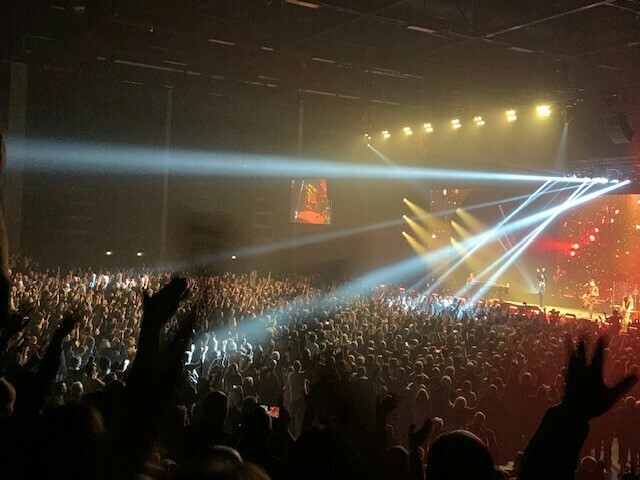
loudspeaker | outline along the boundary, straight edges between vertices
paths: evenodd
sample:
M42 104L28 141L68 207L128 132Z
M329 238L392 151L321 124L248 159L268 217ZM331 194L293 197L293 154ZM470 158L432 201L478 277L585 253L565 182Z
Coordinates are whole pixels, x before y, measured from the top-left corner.
M624 112L607 118L605 124L605 128L612 142L616 144L625 144L630 143L633 137L634 133L629 124L626 116Z

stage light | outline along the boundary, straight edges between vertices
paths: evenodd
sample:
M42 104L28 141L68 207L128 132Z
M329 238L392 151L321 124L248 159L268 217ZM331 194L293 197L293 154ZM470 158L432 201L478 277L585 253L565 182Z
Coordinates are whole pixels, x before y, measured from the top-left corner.
M635 228L636 230L640 230L640 224L639 224L635 226Z
M403 130L405 135L409 136L413 134L411 127L404 127Z
M236 255L232 255L231 258L231 260L236 260L237 259Z
M432 234L431 237L432 239L436 239L437 237L437 235L436 234Z
M615 222L614 218L611 218L610 221L611 225L612 224Z
M406 236L407 235L406 231L402 231L402 235Z
M512 122L516 120L517 120L516 110L511 109L506 111L506 117L508 122Z
M594 229L595 233L599 233L600 229L599 231L599 228L595 227L597 228Z
M540 105L536 106L536 113L538 117L549 117L551 113L551 109L549 105Z
M614 212L615 215L618 215L620 211L618 210L620 209L616 209Z
M461 128L461 124L459 119L456 118L451 121L452 126L454 129L458 129Z
M425 122L424 127L425 132L430 133L432 133L434 130L431 124L430 123L426 123Z
M597 239L596 238L594 235L590 235L589 238L590 241L593 242Z
M474 119L474 123L478 126L480 126L485 125L485 121L483 120L482 116L475 116Z
M138 252L137 251L136 256L140 257L144 255L143 254L142 252Z
M407 198L405 196L403 199L404 204L405 203L407 202Z
M572 257L576 255L576 252L572 250L570 253L570 257L571 255Z
M112 251L106 251L106 255L109 256L113 255L112 254Z
M389 131L385 130L383 132L382 130L382 135L384 139L386 139L390 138L391 135L390 135Z
M572 245L572 248L577 250L578 248L579 250L580 246L578 243L576 243Z
M407 219L408 218L407 215L403 215L403 219Z

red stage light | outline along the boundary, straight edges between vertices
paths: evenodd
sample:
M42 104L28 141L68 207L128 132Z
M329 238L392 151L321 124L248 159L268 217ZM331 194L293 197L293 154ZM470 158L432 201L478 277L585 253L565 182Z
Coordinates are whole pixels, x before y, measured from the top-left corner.
M620 210L619 212L619 209L616 209L614 213L615 214L617 214L615 215L619 214Z
M635 226L636 230L640 230L640 224Z
M591 242L592 240L592 242L596 240L594 239L596 239L594 235L590 235L589 238Z
M572 250L570 253L570 257L571 255L572 257L576 255L576 252Z
M599 228L595 228L595 232L598 233L599 233Z
M577 243L576 243L572 245L572 248L575 249L579 249L580 247L581 246Z

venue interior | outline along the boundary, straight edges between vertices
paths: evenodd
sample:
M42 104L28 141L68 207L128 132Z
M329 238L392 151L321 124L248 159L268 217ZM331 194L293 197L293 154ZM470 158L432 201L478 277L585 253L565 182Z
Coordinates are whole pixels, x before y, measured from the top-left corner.
M546 408L571 396L556 383L564 380L567 350L575 366L586 341L605 331L614 338L607 349L618 377L640 375L640 370L640 237L640 0L75 0L7 0L0 3L0 125L6 156L2 164L3 272L0 288L0 333L26 301L34 318L9 346L0 373L19 400L21 383L10 373L36 367L67 311L84 314L62 345L62 364L50 385L69 408L109 386L108 374L129 390L127 367L135 380L135 355L146 349L139 323L172 276L189 278L189 298L184 289L160 335L179 338L190 309L206 317L206 326L194 327L180 379L195 399L183 403L187 424L196 425L205 393L220 391L231 403L241 384L243 399L256 397L276 426L280 408L291 411L291 445L306 437L307 425L336 427L318 412L310 419L312 388L321 376L309 373L318 365L345 365L326 377L374 382L377 397L395 391L429 399L429 428L457 431L482 412L497 440L473 430L508 478L570 478L583 466L570 463L570 476L549 476L526 462L519 477L518 463ZM187 478L344 478L406 478L386 475L387 462L376 473L292 470L294 462L270 463L258 454L255 440L227 444L266 472L264 476L183 476ZM612 480L640 462L640 436L613 432L608 456L588 440L581 454L594 459L604 476L574 477ZM532 407L532 425L490 415L485 400L496 376L515 393L503 402L549 393L544 408ZM130 478L142 472L139 459L87 473L78 466L78 478ZM410 459L414 453L409 419L388 417ZM157 457L190 466L189 448L166 442ZM487 477L429 474L432 439L421 443L426 480ZM84 380L99 378L101 350L115 366L95 388ZM236 424L225 424L227 440L247 421L238 405ZM448 378L452 392L437 410L441 378ZM640 421L640 391L633 388L628 404ZM470 415L459 422L454 409L462 397ZM602 367L602 348L587 349L594 365ZM54 470L23 477L6 467L17 478L58 478ZM577 341L577 350L563 349L564 335ZM77 361L85 376L65 373ZM68 401L78 381L85 394ZM0 410L0 443L7 430ZM166 432L168 422L148 431ZM47 419L44 399L38 414Z

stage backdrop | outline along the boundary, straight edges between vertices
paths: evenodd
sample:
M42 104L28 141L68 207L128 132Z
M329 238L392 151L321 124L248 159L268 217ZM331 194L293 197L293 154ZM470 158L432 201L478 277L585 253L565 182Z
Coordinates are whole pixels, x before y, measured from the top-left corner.
M558 254L558 282L561 294L565 296L579 297L584 291L583 285L593 277L599 286L602 299L611 304L619 304L621 299L614 289L615 283L640 284L640 195L610 195L601 197L564 215L560 220L557 250Z

